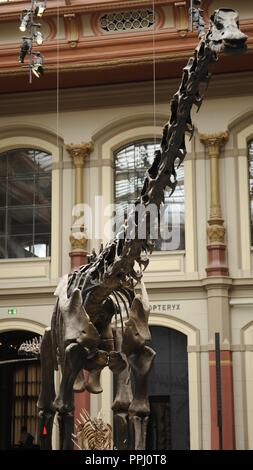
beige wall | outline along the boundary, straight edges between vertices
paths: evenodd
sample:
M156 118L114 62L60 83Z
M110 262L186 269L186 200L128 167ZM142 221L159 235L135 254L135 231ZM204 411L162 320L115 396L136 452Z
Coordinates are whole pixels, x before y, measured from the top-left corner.
M207 240L206 228L210 207L210 178L209 161L199 140L199 133L214 133L229 130L230 136L220 160L221 205L226 231L227 254L231 285L229 292L229 311L224 328L231 331L231 348L233 352L233 367L236 443L237 449L253 449L253 305L252 252L250 244L247 152L247 140L253 137L253 94L246 96L240 78L235 79L236 96L225 97L220 91L220 98L207 99L213 94L209 89L199 113L191 113L196 130L193 140L187 143L188 154L185 164L185 201L186 251L167 253L154 253L145 276L151 306L161 305L161 312L153 308L150 323L174 328L186 334L188 345L191 449L210 449L211 438L209 365L208 352L210 346L207 290L205 286L207 256L206 250ZM0 152L18 146L31 146L44 149L53 154L52 243L52 257L46 259L0 260L0 332L12 329L25 329L41 334L50 321L54 303L53 292L60 276L70 270L69 252L70 248L69 238L74 198L74 175L69 155L64 148L64 144L94 141L95 147L84 169L84 192L85 202L95 209L95 195L102 195L104 205L113 201L113 151L123 144L136 139L161 135L162 127L168 118L167 92L163 86L164 102L156 105L156 129L153 124L153 104L129 105L125 97L124 105L119 105L113 95L110 104L98 107L105 89L96 100L96 92L91 91L95 101L89 108L86 94L80 94L79 110L72 110L72 99L67 104L69 110L56 115L56 96L51 95L52 99L50 106L55 112L46 112L40 96L33 94L33 101L18 96L18 108L25 111L9 115L9 98L13 106L13 98L8 96L5 102L6 113L0 114ZM96 414L101 408L106 418L111 421L112 376L106 369L103 375L104 395L92 397L92 413ZM21 36L16 21L1 25L0 44L17 42ZM241 21L253 17L252 0L241 0L239 8ZM212 0L209 7L209 13L220 7L238 8L238 0ZM92 36L87 14L82 19L85 36ZM162 311L162 305L179 304L180 310ZM99 249L100 240L91 240L87 247ZM17 308L17 315L11 319L8 315L8 307ZM225 86L221 79L220 90L232 86L225 76ZM59 39L65 36L63 23L60 19ZM46 38L50 29L44 21L43 32ZM133 98L135 85L131 84L129 95ZM97 214L103 224L109 219ZM217 76L212 78L211 87L215 86ZM164 7L168 20L170 7ZM121 91L115 86L115 97ZM79 100L75 91L75 104ZM150 91L150 103L154 99Z
M249 215L247 201L247 176L246 141L251 131L237 130L233 123L249 112L252 97L233 97L233 99L205 100L199 114L192 116L197 129L194 139L188 146L188 154L185 165L186 252L182 254L176 253L167 257L156 255L151 259L150 270L156 272L167 272L171 279L205 278L206 254L206 224L209 214L209 163L205 155L203 146L199 141L198 132L211 133L231 129L231 135L220 162L221 196L222 210L227 230L228 256L230 271L233 277L249 276L251 272L249 237L247 233L249 226ZM105 204L113 201L113 181L113 150L123 143L146 136L161 135L162 127L167 118L167 105L157 105L158 124L154 132L153 123L153 106L142 106L116 107L60 113L58 129L55 113L0 118L0 130L2 137L0 144L0 150L10 146L30 144L42 146L54 154L55 202L58 209L60 199L65 210L57 216L59 221L55 222L55 234L53 242L57 252L53 273L42 272L44 268L37 268L34 278L38 277L40 272L43 280L55 278L68 270L69 230L71 223L71 213L74 193L73 182L73 173L68 153L63 149L63 156L57 155L57 148L42 140L47 133L51 135L59 133L61 144L94 140L95 149L84 171L85 190L85 200L94 210L94 196L100 194ZM27 130L25 138L15 138L15 130L25 126ZM11 126L13 135L4 140L5 129ZM99 242L92 240L88 248L99 247ZM33 137L33 143L29 133L29 128L33 128L33 135L37 132L38 138ZM249 115L245 126L249 124L251 117ZM58 168L62 159L64 163Z
M167 315L177 329L186 324L195 332L195 343L190 343L189 356L189 371L193 385L198 383L197 394L199 401L197 409L193 392L190 404L192 433L192 448L210 449L210 407L208 361L208 320L206 287L202 281L206 276L206 224L209 214L209 163L197 133L212 133L230 129L230 138L220 159L220 171L222 212L227 230L228 257L230 274L233 279L231 289L230 324L232 335L234 374L236 432L237 448L244 448L253 445L253 433L247 415L250 405L249 394L250 366L243 345L242 335L246 326L253 320L252 305L242 305L248 297L253 299L252 282L252 266L249 233L246 144L248 136L253 136L253 96L205 100L199 114L192 114L197 131L191 143L187 142L188 154L185 165L186 217L186 252L154 254L145 277L151 304L180 303L180 309ZM69 155L64 149L64 144L94 141L94 151L84 169L85 201L94 208L94 195L102 194L104 203L113 201L113 172L112 167L113 151L122 144L138 138L161 135L162 127L168 117L168 107L166 103L157 105L157 128L153 128L153 107L148 105L136 106L115 106L60 113L58 129L55 113L0 117L0 151L19 145L34 145L52 152L54 164L53 177L53 252L51 260L0 260L0 287L2 328L13 327L23 321L39 323L43 326L49 324L54 301L53 292L59 277L68 271L70 266L68 253L70 249L69 236L72 217L71 212L74 199L74 176ZM92 398L92 408L95 413L102 401L108 412L111 393L111 378L105 373L106 392L104 397ZM10 319L7 314L7 306L16 307L18 311L17 317ZM154 321L164 323L165 317L154 314ZM92 240L88 246L98 248L100 241ZM59 133L58 147L54 136Z

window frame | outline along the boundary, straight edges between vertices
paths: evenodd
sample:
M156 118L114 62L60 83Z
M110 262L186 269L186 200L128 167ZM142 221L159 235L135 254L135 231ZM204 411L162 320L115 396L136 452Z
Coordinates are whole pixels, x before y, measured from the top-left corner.
M52 210L52 202L53 160L53 153L47 149L43 149L39 146L30 145L28 143L25 145L12 146L11 148L0 149L0 157L15 151L22 151L33 152L33 161L36 162L36 155L43 153L50 158L50 171L43 177L43 173L39 171L39 166L37 172L34 164L33 171L29 174L15 174L14 176L10 176L8 172L8 161L7 159L6 171L6 175L0 178L2 179L6 178L5 206L1 207L4 213L5 219L5 226L4 235L0 238L4 238L5 250L5 255L0 261L17 260L26 260L32 258L36 260L50 258L50 252L52 244L52 215L50 215L50 231L43 233L36 233L36 228L35 224L36 220L36 215L41 208L50 208L50 214ZM7 224L8 216L8 212L17 209L32 209L32 236L32 243L27 238L27 245L31 244L33 247L33 251L35 251L36 239L39 236L47 234L49 237L49 243L45 249L50 251L44 256L34 256L33 252L28 257L17 256L13 257L8 255L8 240L10 237ZM10 204L9 199L10 192L9 191L9 181L23 182L27 181L31 182L32 180L34 186L33 191L33 201L27 205ZM40 204L36 202L37 190L36 182L41 181L41 178L50 180L50 198L47 204ZM28 237L28 234L16 234L16 236L22 235Z
M18 147L27 147L44 150L52 155L53 159L52 174L52 191L51 232L51 254L50 258L32 258L0 259L0 274L1 284L5 290L10 288L10 277L12 280L12 286L27 286L27 280L33 279L33 284L37 286L43 281L52 285L57 285L59 277L62 275L63 266L67 265L63 256L62 246L69 246L69 234L64 228L66 225L63 215L63 207L69 199L65 195L63 191L63 182L65 177L63 162L69 159L64 150L64 141L62 137L58 135L48 127L36 125L32 122L28 122L19 121L14 124L9 124L0 128L0 153Z
M138 145L138 146L151 144L155 145L159 145L161 141L161 137L154 138L154 136L147 136L143 138L136 138L121 145L113 149L113 203L116 204L118 203L116 199L116 171L117 171L115 162L118 154L125 149L132 146ZM185 221L185 179L184 164L182 164L183 172L183 186L184 190L183 199L183 203L179 203L183 205L183 219L184 223L182 225L180 222L180 234L181 232L181 227L183 227L183 239L181 243L183 247L181 246L177 249L172 250L164 249L160 249L154 248L154 253L158 254L163 253L184 253L186 244ZM166 243L166 240L162 240L161 244L162 243ZM146 167L145 171L149 168L150 167Z
M250 246L252 251L253 249L253 215L251 211L251 202L253 205L253 171L252 174L252 178L251 176L250 167L252 161L252 171L253 169L253 138L252 138L247 141L247 153L248 173L248 184L249 204L249 212L250 232ZM250 146L252 146L252 157L250 154ZM250 185L252 180L252 197L251 194L251 189Z

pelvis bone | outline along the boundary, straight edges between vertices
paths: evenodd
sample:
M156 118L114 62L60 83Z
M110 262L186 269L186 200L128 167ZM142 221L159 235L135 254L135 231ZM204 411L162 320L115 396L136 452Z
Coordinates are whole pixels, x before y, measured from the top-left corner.
M89 349L93 349L97 347L100 341L100 336L96 328L90 320L90 319L82 304L83 303L81 291L75 288L70 298L67 297L67 292L68 276L66 275L61 280L54 294L59 297L59 306L65 326L65 333L64 338L66 342L75 341L79 343L84 347Z

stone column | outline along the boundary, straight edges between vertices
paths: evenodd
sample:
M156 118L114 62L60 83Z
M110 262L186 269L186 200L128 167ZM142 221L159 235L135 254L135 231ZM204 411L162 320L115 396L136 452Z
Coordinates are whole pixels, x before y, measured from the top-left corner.
M211 448L215 450L219 449L219 431L217 417L216 386L216 367L215 344L215 332L220 333L221 382L222 410L222 428L223 450L231 450L235 448L234 402L233 379L233 364L231 346L231 328L229 298L229 290L232 284L232 280L227 276L225 277L207 277L203 283L205 284L207 291L208 319L208 339L210 392L211 430Z
M79 225L78 221L84 213L82 206L84 203L84 182L83 177L85 161L93 150L93 142L83 143L76 145L72 144L66 145L66 149L71 157L75 171L75 198L74 205L81 205L78 212L78 217L74 216L73 224L71 230L70 240L71 244L71 250L69 254L71 261L71 270L79 267L79 266L87 264L87 253L86 249L87 243L87 239L85 233L85 228L83 224ZM90 394L87 392L75 393L75 411L74 418L75 424L83 407L90 414ZM85 375L87 379L87 372L84 371Z
M86 249L87 245L87 239L85 233L85 228L83 224L79 224L78 221L83 214L82 205L84 202L84 191L83 174L85 161L93 150L93 142L83 143L78 145L70 144L66 145L66 149L71 157L75 171L75 200L74 202L75 206L79 205L78 217L74 217L70 238L71 248L69 255L71 259L71 269L87 264L87 253Z
M231 331L229 297L229 290L233 281L229 278L229 273L227 264L225 260L226 256L225 231L221 208L220 195L219 160L222 147L224 146L228 139L228 132L209 135L200 135L200 141L205 145L210 161L210 214L207 231L208 237L207 251L208 255L208 261L206 270L208 278L204 281L207 291L208 317L209 357L211 426L211 448L215 450L219 448L219 433L217 419L216 384L215 332L220 332L221 366L221 384L222 406L222 427L223 449L230 450L235 448L234 405L232 353L231 348Z
M225 132L217 134L200 134L200 141L204 144L207 151L210 162L210 191L211 193L210 214L207 231L208 235L208 242L207 246L208 254L208 261L206 271L208 276L229 276L228 267L226 263L226 255L225 232L224 222L222 215L220 200L219 162L220 154L222 148L228 140L228 133Z

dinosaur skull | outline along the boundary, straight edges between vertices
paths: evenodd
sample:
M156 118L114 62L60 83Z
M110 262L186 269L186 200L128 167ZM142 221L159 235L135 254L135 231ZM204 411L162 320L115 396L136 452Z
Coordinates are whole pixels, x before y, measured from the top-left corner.
M208 35L208 39L212 42L215 50L227 52L231 51L232 52L241 51L246 49L245 43L247 39L246 35L240 31L239 24L239 16L238 11L230 9L220 8L222 9L215 10L211 18L210 34Z

